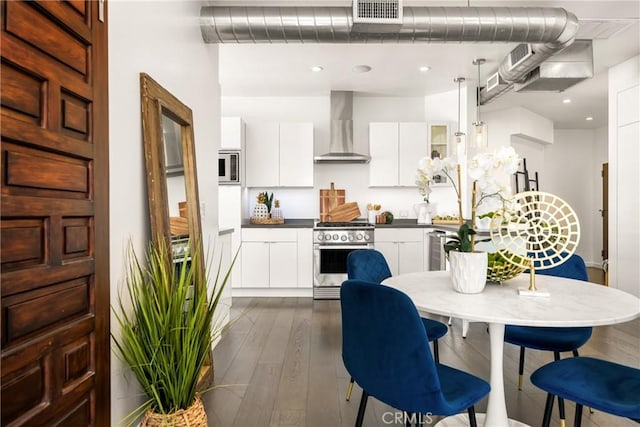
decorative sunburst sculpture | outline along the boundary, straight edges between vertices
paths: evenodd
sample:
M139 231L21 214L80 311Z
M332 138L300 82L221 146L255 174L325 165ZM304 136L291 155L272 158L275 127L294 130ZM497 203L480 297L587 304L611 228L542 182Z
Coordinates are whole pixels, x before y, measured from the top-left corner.
M535 295L548 295L548 293L536 289L535 282L535 270L547 269L563 263L575 252L580 238L580 227L576 213L567 203L553 194L536 191L530 191L515 194L507 205L513 206L513 211L505 212L492 218L490 230L491 239L498 252L510 263L524 268L528 268L530 272L530 282L528 290L521 290L520 294Z

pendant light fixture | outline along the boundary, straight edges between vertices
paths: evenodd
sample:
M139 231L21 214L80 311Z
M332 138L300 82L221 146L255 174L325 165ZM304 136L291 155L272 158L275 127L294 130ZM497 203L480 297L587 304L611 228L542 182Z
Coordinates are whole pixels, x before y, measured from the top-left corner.
M464 154L466 150L465 143L466 136L464 132L462 132L460 128L461 118L461 83L465 81L465 77L454 77L454 82L458 83L458 105L457 103L458 111L457 130L454 134L454 139L456 151L458 156L460 156Z
M488 148L488 128L486 124L480 120L480 92L481 88L480 81L480 65L487 61L483 58L478 58L473 60L473 64L477 66L478 74L476 104L476 120L473 124L472 133L472 145L477 149Z

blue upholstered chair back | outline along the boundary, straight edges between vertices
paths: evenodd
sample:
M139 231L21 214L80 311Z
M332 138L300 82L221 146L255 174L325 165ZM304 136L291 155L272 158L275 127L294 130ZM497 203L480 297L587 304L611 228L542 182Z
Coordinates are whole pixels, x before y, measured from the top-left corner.
M382 253L374 249L362 249L349 252L347 259L347 267L348 279L357 279L370 282L379 283L392 276L387 262Z
M548 275L586 281L588 281L588 274L586 265L583 259L578 254L572 254L565 262L561 264L548 269L538 270L537 269L536 274Z
M422 321L415 306L408 296L400 291L377 283L358 280L347 280L342 284L341 294L343 344L342 357L347 370L359 385L371 395L396 408L410 412L419 412L448 413L450 409L442 394L440 382Z

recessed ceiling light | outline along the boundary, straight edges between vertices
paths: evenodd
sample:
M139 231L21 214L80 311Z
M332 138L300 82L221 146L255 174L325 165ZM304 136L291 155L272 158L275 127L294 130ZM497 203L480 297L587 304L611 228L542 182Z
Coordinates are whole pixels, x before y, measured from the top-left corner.
M571 99L566 98L565 100L564 98L562 102L566 104L568 104L572 102Z
M421 66L420 68L419 66L419 71L424 73L429 71L432 68L429 66Z
M593 119L593 117L589 116L584 119L587 121L592 121Z
M315 72L319 72L323 71L323 67L318 65L317 65L310 67L311 71Z
M372 67L367 65L357 65L353 67L352 70L355 73L365 73L371 71Z

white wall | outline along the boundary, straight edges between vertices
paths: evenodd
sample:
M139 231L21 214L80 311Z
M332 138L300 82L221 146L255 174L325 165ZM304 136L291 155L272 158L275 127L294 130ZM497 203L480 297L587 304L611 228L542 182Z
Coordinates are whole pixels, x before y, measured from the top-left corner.
M115 303L124 275L124 251L129 239L137 252L142 253L150 236L143 149L141 134L139 73L144 71L176 96L193 111L200 200L205 203L203 230L205 243L214 241L213 236L217 236L217 152L219 145L219 89L217 83L217 45L204 45L199 26L200 2L163 1L159 2L137 2L113 1L109 4L109 25L110 183L110 221L111 303ZM111 362L111 424L116 425L142 401L133 376L127 372L118 358L112 353ZM111 321L113 333L119 334L113 315Z
M609 69L609 273L610 285L631 293L640 297L640 221L640 143L640 70L640 56L637 56Z
M600 166L595 166L597 149L595 131L589 130L556 130L554 136L556 143L545 146L543 175L544 183L540 190L554 194L566 201L575 211L580 222L581 230L580 242L576 252L584 258L585 262L596 266L601 264L600 251L602 247L602 236L597 234L596 225L601 222L600 212L602 183L598 179L600 175Z
M317 218L319 214L319 189L329 188L332 181L336 188L345 188L347 201L358 202L363 217L366 216L366 203L380 203L383 210L388 210L398 217L404 210L410 218L416 218L412 205L423 201L415 188L368 188L368 164L314 164L314 187L297 189L286 188L258 188L250 189L244 214L247 218L255 203L257 193L263 191L274 192L274 197L280 200L285 218ZM314 154L319 155L329 151L329 95L318 97L222 97L222 116L241 116L248 128L257 123L279 121L309 121L314 123ZM382 97L360 96L356 94L354 98L354 151L361 153L368 153L368 123L379 121L423 121L431 119L425 113L425 97ZM439 208L444 213L455 212L455 199L451 188L435 188L430 198L439 203ZM453 110L446 116L456 121L457 111ZM445 99L455 96L454 102L457 102L457 91L454 96L451 92ZM441 95L438 102L443 101Z

